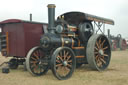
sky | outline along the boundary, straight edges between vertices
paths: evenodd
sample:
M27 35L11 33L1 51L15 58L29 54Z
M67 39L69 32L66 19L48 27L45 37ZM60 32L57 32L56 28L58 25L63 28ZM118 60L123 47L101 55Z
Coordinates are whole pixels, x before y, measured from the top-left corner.
M32 13L33 15L33 21L44 22L48 23L47 9L47 5L50 4L55 4L56 6L56 11L55 13L56 17L66 12L73 11L79 11L94 15L96 15L102 17L111 19L115 21L115 25L106 25L106 29L105 33L107 34L107 29L110 29L112 35L118 36L117 35L117 34L121 34L123 38L128 38L128 0L0 0L0 21L2 21L8 19L16 19L29 20L29 14Z

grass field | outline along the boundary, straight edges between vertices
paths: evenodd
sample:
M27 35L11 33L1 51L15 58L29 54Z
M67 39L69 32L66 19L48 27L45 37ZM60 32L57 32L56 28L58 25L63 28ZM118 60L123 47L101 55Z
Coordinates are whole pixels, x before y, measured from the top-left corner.
M0 85L128 85L128 50L124 51L113 51L112 54L111 62L107 70L106 70L102 72L94 71L90 69L88 65L84 65L78 69L76 69L73 75L70 79L66 80L62 80L62 81L56 79L53 75L50 69L49 71L46 75L38 77L34 77L29 73L28 72L23 70L23 66L20 66L18 69L14 70L10 70L10 73L8 74L3 74L0 68ZM0 63L2 63L4 61L8 60L8 59L1 56L0 57Z

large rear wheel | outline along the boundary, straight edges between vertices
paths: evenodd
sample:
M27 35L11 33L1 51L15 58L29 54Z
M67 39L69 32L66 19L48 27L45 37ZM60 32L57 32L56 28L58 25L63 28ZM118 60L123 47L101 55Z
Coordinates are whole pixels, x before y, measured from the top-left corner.
M60 47L58 48L54 51L54 52L52 56L51 63L51 68L53 73L57 79L61 80L65 80L71 77L73 73L76 66L76 59L74 53L70 48L66 47Z
M91 68L99 71L105 70L108 66L110 62L111 56L111 50L110 46L109 41L105 35L100 35L94 34L96 35L92 35L89 40L87 46L86 50L87 49L86 53L87 55L87 60Z
M48 57L46 56L41 47L38 46L33 48L28 52L26 60L26 65L27 69L31 74L35 76L39 76L44 74L48 71L49 67Z

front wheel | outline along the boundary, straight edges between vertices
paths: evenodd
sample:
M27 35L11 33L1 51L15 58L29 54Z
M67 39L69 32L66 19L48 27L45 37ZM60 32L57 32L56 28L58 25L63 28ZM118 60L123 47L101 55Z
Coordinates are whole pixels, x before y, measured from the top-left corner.
M27 69L31 74L35 76L39 76L44 74L47 73L48 69L49 69L49 65L48 58L43 51L41 47L37 46L33 48L28 52L26 60L26 65Z
M53 53L51 61L51 68L54 75L57 79L61 80L65 80L71 77L73 73L76 66L76 59L74 53L70 48L66 47L60 47L56 49Z

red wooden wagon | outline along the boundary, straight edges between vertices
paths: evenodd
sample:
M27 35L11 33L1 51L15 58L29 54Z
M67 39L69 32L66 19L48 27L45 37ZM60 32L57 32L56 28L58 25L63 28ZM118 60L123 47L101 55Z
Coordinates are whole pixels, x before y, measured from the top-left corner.
M47 28L47 24L45 23L36 22L26 21L15 19L10 19L8 20L7 20L0 22L1 32L2 32L1 39L1 52L3 56L9 57L13 57L10 61L10 65L9 63L10 68L17 68L19 64L23 64L23 63L25 60L25 58L29 50L35 46L39 45L40 44L39 40L40 41L41 36L44 32L44 30L42 30Z

